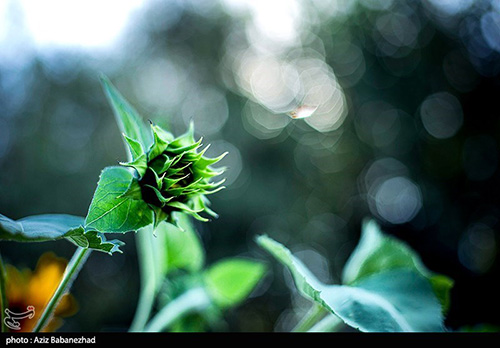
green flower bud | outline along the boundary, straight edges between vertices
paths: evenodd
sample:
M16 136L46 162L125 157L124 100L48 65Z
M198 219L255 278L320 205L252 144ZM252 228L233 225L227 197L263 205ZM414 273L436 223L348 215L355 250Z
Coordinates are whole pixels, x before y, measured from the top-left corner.
M221 160L227 154L225 153L216 158L206 158L204 154L209 146L200 151L202 139L195 141L193 125L191 124L188 131L184 134L176 138L170 133L156 125L151 124L153 142L146 153L139 142L124 135L132 157L132 161L119 164L134 168L137 175L137 183L132 184L124 195L132 196L144 200L154 212L155 218L155 226L164 220L176 224L176 213L180 212L188 214L201 221L209 221L199 213L204 212L213 217L218 215L208 207L210 203L205 196L223 189L221 185L224 181L212 182L212 178L224 173L224 168L214 169L211 166Z

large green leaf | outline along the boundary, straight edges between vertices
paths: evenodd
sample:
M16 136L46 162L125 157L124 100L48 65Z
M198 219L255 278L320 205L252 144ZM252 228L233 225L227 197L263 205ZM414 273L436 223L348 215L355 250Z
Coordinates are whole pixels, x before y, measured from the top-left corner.
M192 272L200 271L204 265L205 257L204 251L200 240L190 221L188 216L184 214L178 214L178 222L179 227L169 223L163 222L156 228L155 232L159 239L163 237L166 250L165 273L174 271L180 269Z
M113 109L116 121L121 131L128 137L139 142L145 150L149 147L152 141L151 133L148 126L147 128L142 119L137 112L120 93L113 85L106 76L102 75L101 78L101 82L109 102Z
M233 258L220 261L213 265L203 273L207 290L213 300L219 307L224 308L234 306L243 301L250 293L265 273L265 266L261 263L249 260L238 258Z
M78 246L92 249L109 253L120 252L119 247L124 243L117 240L107 241L104 236L96 231L85 231L83 227L84 218L76 216L63 214L46 214L30 216L15 221L5 216L0 214L0 239L21 242L40 242L57 240L64 238Z
M26 242L49 241L62 238L73 230L78 230L85 220L81 217L63 214L46 214L29 216L15 221L5 216L0 214L0 238L6 240L11 240L21 242Z
M429 282L417 272L405 269L389 271L371 275L358 282L355 286L339 285L326 285L319 281L289 250L279 243L266 236L260 236L257 240L258 244L269 252L290 270L295 283L300 293L307 298L320 305L331 313L336 315L348 325L366 332L408 332L429 331L434 332L443 331L443 319L439 302L436 298Z
M430 281L435 292L445 311L449 304L449 295L453 282L450 278L430 272L423 264L418 254L405 243L393 237L383 234L375 221L369 219L363 223L362 234L360 241L350 257L344 268L342 278L344 284L350 285L355 284L366 277L377 273L395 269L408 269L419 273Z
M124 232L135 231L152 223L153 221L153 212L144 201L125 194L128 190L133 180L136 180L130 171L122 167L107 167L102 171L99 182L90 206L85 222L86 229L94 229L100 232Z

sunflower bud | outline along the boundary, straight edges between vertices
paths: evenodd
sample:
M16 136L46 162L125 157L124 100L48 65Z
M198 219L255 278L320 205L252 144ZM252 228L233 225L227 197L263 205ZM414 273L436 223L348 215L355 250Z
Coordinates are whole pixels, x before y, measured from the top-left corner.
M210 167L222 159L226 153L216 158L206 158L204 154L209 146L200 151L202 144L202 139L195 141L193 125L191 124L188 131L183 135L177 138L158 126L151 124L153 142L146 153L140 143L124 135L132 156L132 161L119 164L134 168L137 174L137 184L131 185L125 194L136 198L140 195L142 200L146 202L154 212L156 225L164 220L176 224L175 212L182 212L188 214L201 221L209 221L198 213L204 212L216 218L217 214L208 207L209 202L206 196L223 189L221 185L224 181L212 182L213 178L223 173L223 168L216 170Z

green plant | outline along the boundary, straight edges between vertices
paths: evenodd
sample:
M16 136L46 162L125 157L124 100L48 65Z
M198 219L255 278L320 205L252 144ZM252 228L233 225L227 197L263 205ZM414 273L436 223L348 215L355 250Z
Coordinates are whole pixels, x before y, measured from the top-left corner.
M403 332L426 331L438 332L445 330L443 313L447 310L449 303L449 292L454 282L447 277L433 273L424 267L417 253L404 243L381 233L379 226L373 221L365 221L361 240L345 265L342 276L342 285L333 285L325 284L318 280L306 266L281 244L266 236L258 236L257 243L270 253L290 271L299 293L313 303L313 307L305 319L296 326L295 331L330 331L340 328L342 324L367 332Z
M195 141L193 124L184 135L176 137L157 125L146 125L138 114L114 87L106 77L101 78L102 83L118 124L123 134L128 153L128 161L103 169L86 218L62 214L49 214L26 217L15 221L0 214L0 239L21 242L41 242L66 239L78 247L69 263L60 283L35 326L34 331L41 331L47 323L59 300L67 292L92 250L102 251L111 254L119 252L123 242L116 239L108 240L105 234L136 232L139 261L141 268L141 292L135 318L130 328L131 331L158 331L167 328L176 319L187 313L213 308L223 309L236 305L244 299L263 276L265 270L262 264L251 260L231 259L212 266L204 270L202 260L190 255L189 251L201 254L201 247L197 236L187 216L203 221L208 221L200 212L216 218L216 213L211 210L206 195L212 194L223 188L222 181L212 182L212 178L223 173L223 169L214 170L211 166L223 158L225 154L215 158L204 157L206 149L199 151L202 139ZM199 279L177 297L171 297L171 301L163 302L156 315L149 324L155 302L166 280L175 268L192 271L191 279ZM2 315L8 306L5 295L5 273L1 265ZM231 279L238 279L240 285L235 287Z
M196 142L192 123L186 133L177 137L153 123L146 125L138 114L104 76L102 83L123 137L129 161L103 169L86 217L56 214L30 216L15 221L0 214L0 239L21 242L41 242L65 239L78 247L58 286L33 330L41 331L46 325L59 300L67 292L92 250L113 254L120 251L123 241L106 238L111 233L135 232L141 275L141 288L134 319L129 331L201 331L220 328L223 311L238 305L247 298L266 272L266 268L262 262L237 257L224 259L206 266L204 248L191 220L208 221L204 215L217 216L209 207L207 196L221 190L223 181L211 182L213 178L223 173L224 169L215 169L211 167L225 157L209 158L204 156L206 149L201 150L201 139ZM312 303L311 311L301 319L293 331L334 331L345 325L366 332L382 332L445 331L444 316L449 306L449 292L454 282L447 277L431 272L424 266L417 253L404 243L382 233L375 221L366 221L363 226L362 238L344 268L340 285L324 284L283 245L266 236L256 237L257 244L270 253L290 271L298 292ZM8 305L5 293L5 271L0 261L2 314Z

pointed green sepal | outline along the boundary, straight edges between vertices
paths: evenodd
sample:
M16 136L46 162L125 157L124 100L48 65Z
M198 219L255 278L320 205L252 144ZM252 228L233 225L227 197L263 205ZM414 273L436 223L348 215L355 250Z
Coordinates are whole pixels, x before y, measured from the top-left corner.
M157 188L150 185L145 185L145 187L147 187L153 190L156 195L158 199L161 203L162 204L161 208L162 207L174 197L165 198L162 194Z
M148 161L151 161L162 154L167 148L170 142L161 136L167 133L165 131L162 131L160 134L158 130L160 128L156 126L152 124L151 123L151 127L153 135L153 143L150 148L148 152Z
M197 142L187 145L186 145L182 147L178 147L168 146L166 150L167 151L170 153L176 154L176 155L187 152L196 150L197 149L202 145L203 138L200 138Z
M163 178L163 189L166 190L170 189L171 188L176 184L181 181L187 179L190 175L190 173L186 174L186 175L176 179L173 179L166 177Z
M173 147L183 147L191 144L195 142L194 137L194 123L191 121L189 125L187 132L173 140L170 144Z
M215 158L209 158L203 157L198 160L195 165L198 167L203 168L204 168L219 162L221 160L229 153L227 152L226 152L221 155Z
M140 142L132 138L131 138L124 133L122 133L123 136L128 146L132 159L133 160L135 160L144 154L144 150Z
M170 159L167 155L163 154L162 155L158 157L154 160L150 166L152 170L159 174L160 175L164 173L173 165L174 165L177 157Z
M147 168L147 163L146 154L142 154L142 155L135 159L135 160L128 162L120 162L119 164L123 166L130 167L134 168L137 172L139 176L139 178L142 178L146 172Z
M155 206L150 205L150 206L153 211L153 217L154 215L153 224L154 227L153 232L159 224L163 221L168 221L172 218L172 214L171 213L169 214L163 211L162 208Z
M167 205L171 207L176 208L183 211L191 213L198 213L202 211L203 210L198 209L194 209L183 203L179 202L171 202L167 204Z

